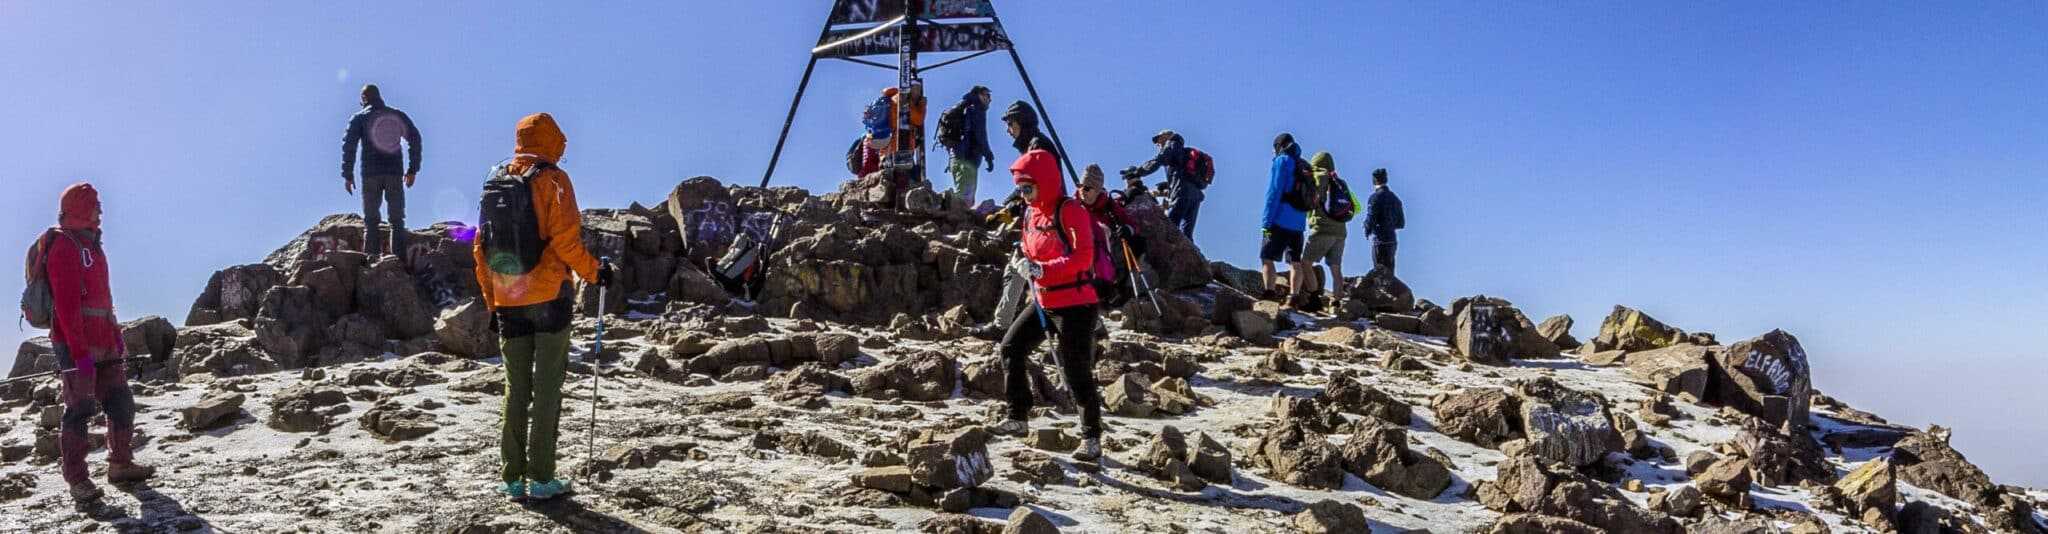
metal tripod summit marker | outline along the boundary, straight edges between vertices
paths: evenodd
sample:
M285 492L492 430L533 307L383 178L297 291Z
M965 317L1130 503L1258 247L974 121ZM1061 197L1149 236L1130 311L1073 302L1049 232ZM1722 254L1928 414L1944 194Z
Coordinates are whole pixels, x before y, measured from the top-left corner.
M820 59L831 59L898 71L898 94L908 95L913 85L922 84L922 73L998 51L1008 52L1069 177L1079 179L1057 130L991 0L836 0L825 22L798 85L760 185L765 188L770 183L811 76ZM922 145L910 146L912 137L898 137L898 153L919 162L924 161ZM919 53L965 53L957 57L920 67L917 62ZM911 105L900 106L895 121L899 131L908 127ZM863 58L891 54L898 56L895 66Z

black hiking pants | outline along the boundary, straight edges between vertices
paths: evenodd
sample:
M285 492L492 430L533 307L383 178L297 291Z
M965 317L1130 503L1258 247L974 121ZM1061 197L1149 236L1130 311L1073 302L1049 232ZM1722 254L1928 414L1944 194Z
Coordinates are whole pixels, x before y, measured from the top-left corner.
M1372 248L1373 264L1375 269L1382 270L1389 274L1393 274L1395 269L1395 259L1398 243L1390 241L1383 242L1374 240Z
M379 254L387 252L405 259L408 233L405 226L405 186L402 176L394 175L380 176L365 176L362 180L361 195L363 202L364 236L364 252L370 256L370 261L374 262ZM385 219L380 213L380 204L388 210L389 234L389 250L384 249L386 242L380 235L380 227Z
M1010 321L1009 328L1000 345L1000 352L1007 365L1006 388L1010 420L1028 421L1034 400L1029 371L1030 357L1047 337L1049 325L1056 339L1056 355L1064 378L1083 414L1083 432L1085 437L1096 438L1102 434L1101 419L1102 401L1093 374L1095 347L1094 336L1098 318L1097 306L1083 305L1045 311L1043 316L1050 325L1040 323L1040 307L1034 304Z

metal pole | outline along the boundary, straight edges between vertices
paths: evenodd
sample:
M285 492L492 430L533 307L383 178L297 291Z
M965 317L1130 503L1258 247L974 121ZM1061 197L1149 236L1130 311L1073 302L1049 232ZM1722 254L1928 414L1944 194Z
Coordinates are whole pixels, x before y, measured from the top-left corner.
M600 283L598 292L597 309L597 321L593 347L587 359L590 367L592 384L591 409L589 424L587 454L585 466L593 466L596 451L595 441L596 437L597 405L600 397L599 382L603 337L605 329L605 309L607 286ZM601 259L601 267L610 269L610 257ZM595 482L595 474L591 480Z
M767 187L779 161L779 156L783 149L795 116L818 59L814 55L809 61L804 71L798 88L794 96L783 126L769 163L760 184L762 188Z
M144 363L150 361L151 357L135 356L112 360L101 360L95 362L95 369L116 364L127 364ZM9 384L62 374L63 370L53 370L14 377L0 381L0 385Z

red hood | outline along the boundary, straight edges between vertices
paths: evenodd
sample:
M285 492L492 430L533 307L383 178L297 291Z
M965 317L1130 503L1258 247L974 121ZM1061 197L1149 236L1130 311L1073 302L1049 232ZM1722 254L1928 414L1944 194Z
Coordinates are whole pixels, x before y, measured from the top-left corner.
M1032 150L1015 161L1010 168L1013 175L1013 183L1022 184L1030 181L1037 191L1035 198L1027 199L1033 208L1042 209L1051 209L1053 201L1065 196L1064 182L1057 159L1051 152L1044 150Z
M100 204L96 189L90 183L80 182L69 187L63 191L60 202L59 225L64 228L98 230L98 225L94 220L94 211L99 208Z

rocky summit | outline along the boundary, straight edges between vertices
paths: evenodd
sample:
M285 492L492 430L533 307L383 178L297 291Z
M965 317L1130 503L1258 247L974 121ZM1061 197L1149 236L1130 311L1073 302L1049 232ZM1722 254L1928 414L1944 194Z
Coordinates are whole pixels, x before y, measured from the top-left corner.
M585 211L585 246L619 262L618 282L601 303L594 289L581 289L559 439L562 468L578 485L570 498L524 505L497 496L499 396L505 385L460 223L415 230L409 249L383 259L362 255L360 219L332 215L259 262L222 268L197 293L181 327L153 316L125 323L128 353L152 358L134 367L139 459L161 469L150 483L122 488L94 507L74 508L54 465L59 414L54 380L0 386L0 531L12 532L1230 532L2043 532L2048 492L2000 484L1949 445L1948 430L1901 427L1824 395L1810 377L1828 356L1809 357L1794 334L1778 330L1728 337L1682 330L1627 306L1575 337L1570 316L1539 318L1500 296L1449 296L1447 307L1416 296L1397 277L1374 271L1310 313L1255 299L1256 274L1210 259L1165 223L1151 198L1133 198L1157 292L1109 312L1092 379L1104 389L1106 429L1100 461L1072 460L1081 438L1075 402L1055 365L1027 363L1038 413L1025 437L996 436L986 426L1002 411L1006 382L993 345L963 332L993 315L1010 246L981 222L983 213L921 188L903 195L908 209L879 209L856 183L820 197L799 189L731 187L705 176L682 181L657 205ZM742 235L772 243L758 295L736 299L703 268ZM10 377L54 368L47 338L24 342ZM591 346L598 313L606 314L603 351Z

